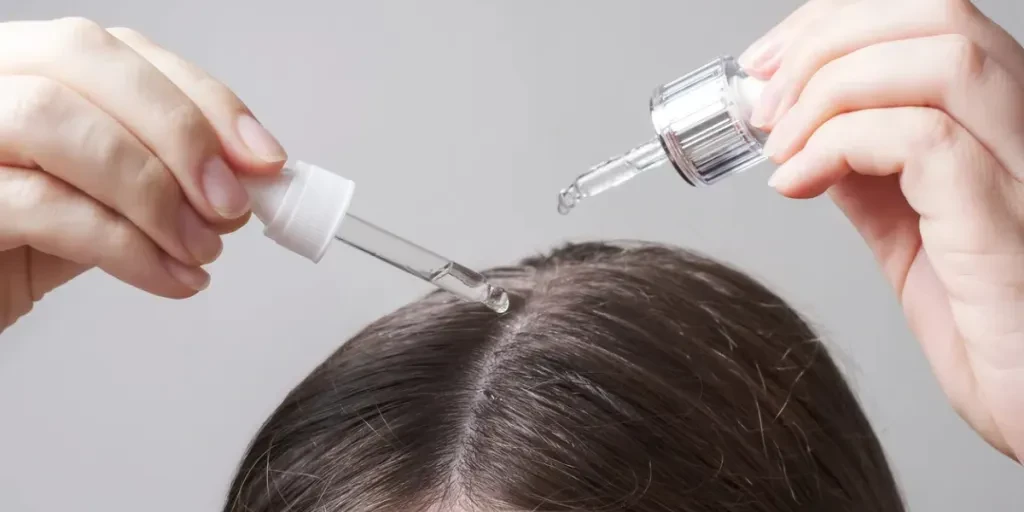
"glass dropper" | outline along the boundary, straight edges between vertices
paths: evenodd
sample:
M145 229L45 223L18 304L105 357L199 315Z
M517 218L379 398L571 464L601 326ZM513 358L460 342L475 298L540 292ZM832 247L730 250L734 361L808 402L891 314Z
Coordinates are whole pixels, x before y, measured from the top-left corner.
M454 261L449 260L348 213L355 186L353 182L319 167L302 162L288 163L280 174L267 177L245 177L242 181L250 196L254 215L265 224L265 235L290 250L315 262L320 261L334 239L340 241L395 267L466 300L480 303L498 313L503 313L509 309L509 298L505 290L488 282L484 276Z
M647 170L654 168L665 162L667 157L659 140L655 139L633 149L625 154L614 157L593 167L587 172L580 176L569 186L559 193L559 201L558 212L564 215L569 213L581 199L594 196L628 181Z
M478 302L499 313L503 313L509 309L509 299L505 290L489 283L484 276L454 261L449 260L380 228L356 216L347 214L335 236L336 239L393 266L469 301Z
M749 124L751 109L764 87L764 82L747 75L732 57L721 57L676 80L656 89L650 101L650 114L657 136L644 144L591 168L559 193L558 211L566 215L583 199L600 194L666 162L670 162L682 178L692 186L706 186L743 171L765 160L761 150L768 134Z

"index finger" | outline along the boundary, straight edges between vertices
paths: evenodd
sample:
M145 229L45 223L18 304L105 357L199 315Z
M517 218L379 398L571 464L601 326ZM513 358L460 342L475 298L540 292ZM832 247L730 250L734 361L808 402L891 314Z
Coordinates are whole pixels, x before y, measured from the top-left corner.
M776 72L781 61L781 57L796 36L819 19L836 10L841 6L856 0L811 0L798 8L782 21L753 43L738 57L737 61L750 75L767 80Z
M222 146L212 126L195 103L151 64L101 27L88 20L70 18L51 22L11 22L0 24L0 48L7 49L0 63L0 74L20 74L45 76L75 91L115 119L156 155L170 171L195 209L211 223L243 216L248 209L248 196L224 158Z
M967 0L911 0L896 2L885 0L860 0L843 6L806 30L794 39L782 59L778 70L772 77L752 115L752 122L760 128L771 129L796 101L814 74L827 63L860 49L880 43L950 34L959 34L971 40L1019 78L1024 77L1024 51L1000 29L993 30L994 25Z
M232 90L198 66L159 46L138 32L128 28L116 27L107 30L152 64L196 104L215 129L224 147L227 158L234 168L243 172L267 173L279 171L287 158L285 150L271 133L264 128L245 104Z

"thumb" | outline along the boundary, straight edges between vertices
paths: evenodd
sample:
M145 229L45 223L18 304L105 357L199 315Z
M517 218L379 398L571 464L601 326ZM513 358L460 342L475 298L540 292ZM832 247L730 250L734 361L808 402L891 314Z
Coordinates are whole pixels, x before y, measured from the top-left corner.
M32 301L38 301L46 294L88 270L88 266L67 260L45 253L40 252L30 248L25 248L28 252L29 269L30 273L28 277L31 289Z

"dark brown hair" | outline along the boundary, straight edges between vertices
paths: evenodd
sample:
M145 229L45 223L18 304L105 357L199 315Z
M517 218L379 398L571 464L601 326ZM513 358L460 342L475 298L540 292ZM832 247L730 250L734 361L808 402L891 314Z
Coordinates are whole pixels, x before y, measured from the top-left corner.
M879 443L856 400L814 332L784 301L744 274L680 249L644 243L588 243L568 246L486 274L514 296L512 309L503 316L437 292L369 325L319 367L287 397L262 428L245 457L228 496L227 512L480 511L528 510L573 511L902 511L902 501Z

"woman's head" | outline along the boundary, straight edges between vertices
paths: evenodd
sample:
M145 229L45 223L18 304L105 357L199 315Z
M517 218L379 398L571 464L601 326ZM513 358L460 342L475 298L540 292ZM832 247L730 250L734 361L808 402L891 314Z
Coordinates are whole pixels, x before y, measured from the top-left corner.
M591 244L572 245L486 274L514 296L511 310L503 316L437 292L371 324L330 357L290 394L262 428L241 465L224 510L231 512L473 511L556 510L694 511L903 510L882 450L858 404L814 332L781 299L745 275L679 249L649 244Z

